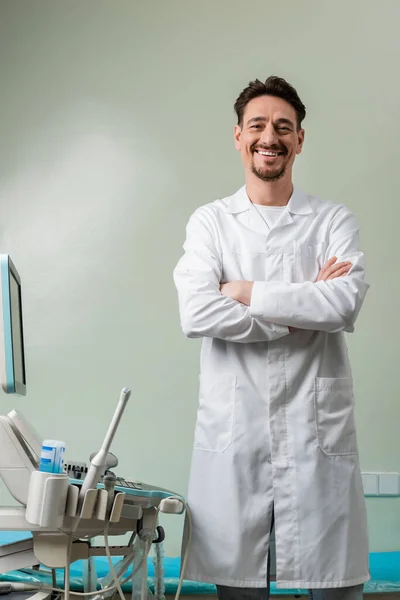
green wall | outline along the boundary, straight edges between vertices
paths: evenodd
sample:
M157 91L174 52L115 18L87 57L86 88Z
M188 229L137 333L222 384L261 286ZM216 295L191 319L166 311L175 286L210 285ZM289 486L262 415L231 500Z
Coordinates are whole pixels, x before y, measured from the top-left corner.
M399 307L399 143L400 85L398 73L400 3L396 0L293 0L203 1L0 0L0 250L11 254L23 279L29 393L26 399L1 398L3 412L18 406L44 436L66 439L68 459L84 459L99 446L122 385L132 386L133 396L113 448L120 458L120 472L126 477L142 479L186 493L196 403L199 343L186 340L180 330L172 271L181 252L187 218L196 207L233 191L243 183L242 166L232 144L233 101L250 79L278 73L295 85L307 107L306 143L295 172L297 185L328 200L347 204L359 217L371 286L356 333L349 337L358 401L359 438L363 471L400 471L400 456L398 371ZM381 550L400 549L400 500L372 499L368 501L372 549ZM164 518L168 533L167 553L179 553L182 518ZM0 501L9 501L3 488Z

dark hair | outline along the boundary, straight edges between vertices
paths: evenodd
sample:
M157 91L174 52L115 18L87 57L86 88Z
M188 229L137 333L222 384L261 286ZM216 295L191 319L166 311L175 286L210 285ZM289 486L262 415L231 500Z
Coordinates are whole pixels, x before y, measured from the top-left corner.
M248 103L253 99L260 96L267 95L278 97L286 101L295 109L297 117L297 126L301 129L301 124L306 115L306 109L299 97L295 88L282 78L274 76L269 76L264 83L257 79L250 82L248 86L243 90L235 102L234 107L238 120L238 124L242 127L243 119L243 114Z

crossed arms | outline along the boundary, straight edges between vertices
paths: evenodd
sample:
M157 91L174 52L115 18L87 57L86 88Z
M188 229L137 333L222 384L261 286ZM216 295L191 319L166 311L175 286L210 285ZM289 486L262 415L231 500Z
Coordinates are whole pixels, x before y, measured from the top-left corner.
M219 248L214 224L209 214L199 210L189 219L183 255L174 271L174 279L178 294L182 329L186 336L192 338L209 337L242 343L272 341L289 334L296 329L318 330L333 333L341 331L351 332L369 286L364 280L364 256L359 250L358 229L354 216L343 207L335 216L331 224L325 264L315 282L308 281L300 283L254 281L237 281L221 284L222 268L221 252Z

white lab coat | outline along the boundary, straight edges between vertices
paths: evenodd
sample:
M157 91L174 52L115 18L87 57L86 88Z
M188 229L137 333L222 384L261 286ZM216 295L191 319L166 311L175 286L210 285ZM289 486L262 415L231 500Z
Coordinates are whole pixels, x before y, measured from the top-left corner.
M199 402L188 497L193 523L193 534L185 578L222 585L242 587L265 587L272 515L274 511L276 546L276 578L278 588L330 588L356 585L368 580L368 541L366 515L355 430L353 385L344 332L351 332L368 287L364 280L364 258L359 249L358 229L354 216L345 208L307 195L296 189L277 223L270 230L265 223L260 231L260 215L242 187L235 195L200 207L189 220L183 255L174 271L183 332L190 338L202 338ZM220 294L219 284L235 280L255 280L250 308ZM350 273L339 279L315 283L320 267L333 256L353 263ZM300 330L290 334L287 325Z

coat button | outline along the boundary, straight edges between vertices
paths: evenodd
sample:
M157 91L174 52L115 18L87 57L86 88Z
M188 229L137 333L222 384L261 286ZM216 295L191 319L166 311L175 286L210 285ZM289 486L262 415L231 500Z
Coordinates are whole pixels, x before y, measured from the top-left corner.
M270 455L267 459L267 462L271 464L271 458Z

